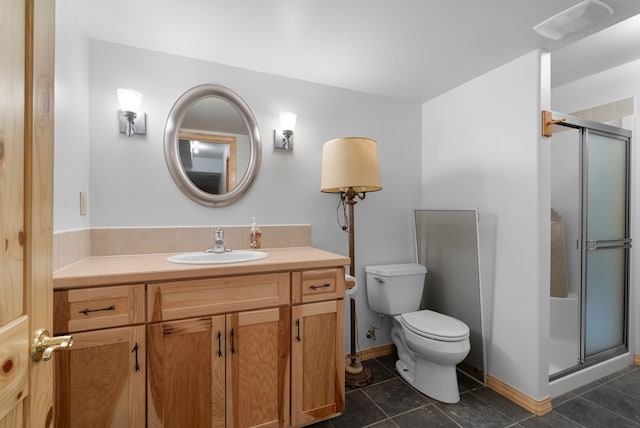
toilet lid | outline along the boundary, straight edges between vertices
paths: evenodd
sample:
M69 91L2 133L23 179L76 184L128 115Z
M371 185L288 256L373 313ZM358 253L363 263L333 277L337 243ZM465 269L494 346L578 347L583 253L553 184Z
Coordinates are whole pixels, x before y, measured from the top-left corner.
M452 342L464 340L469 337L469 329L467 325L461 321L455 318L429 310L422 310L420 311L406 313L401 315L401 323L409 330L416 334L435 340Z

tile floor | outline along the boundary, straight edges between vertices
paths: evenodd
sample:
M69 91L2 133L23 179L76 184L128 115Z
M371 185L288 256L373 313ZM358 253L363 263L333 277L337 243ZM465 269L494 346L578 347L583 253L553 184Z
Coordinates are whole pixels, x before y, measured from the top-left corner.
M536 417L513 403L464 375L459 373L460 402L456 404L446 404L435 401L419 393L402 380L394 370L395 356L388 356L364 362L371 371L374 379L373 384L357 389L346 388L346 410L342 415L331 420L312 425L313 428L354 428L369 427L373 428L460 427L604 427L609 428L640 427L640 367L630 367L552 400L553 412L541 417Z

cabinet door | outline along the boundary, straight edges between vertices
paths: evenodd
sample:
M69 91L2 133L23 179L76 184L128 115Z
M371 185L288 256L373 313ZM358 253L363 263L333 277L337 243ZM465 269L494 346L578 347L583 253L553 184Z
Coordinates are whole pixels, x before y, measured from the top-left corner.
M344 389L344 343L343 339L344 323L344 300L334 300L324 302L304 304L292 307L292 385L291 402L292 426L306 425L335 415L343 411L345 402Z
M55 427L145 427L145 326L133 326L73 334L74 344L67 351L56 353L54 382L55 386Z
M225 316L216 316L153 324L148 327L148 402L147 414L149 427L225 427L225 342L224 338L225 326Z
M235 313L227 316L227 427L243 428L250 427L276 427L289 426L289 405L290 377L289 373L290 341L289 329L290 321L290 307Z

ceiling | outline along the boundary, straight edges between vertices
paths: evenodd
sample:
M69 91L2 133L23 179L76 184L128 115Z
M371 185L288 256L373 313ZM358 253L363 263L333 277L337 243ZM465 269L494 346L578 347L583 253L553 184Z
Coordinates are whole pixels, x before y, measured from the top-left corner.
M546 39L531 30L534 25L576 4L582 0L306 0L57 0L68 2L89 37L125 45L196 58L228 65L410 101L426 101L537 48L550 50L552 54L552 85L555 86L640 57L640 21L633 19L622 29L601 30L640 13L640 0L602 0L614 9L614 15L594 28L558 41Z

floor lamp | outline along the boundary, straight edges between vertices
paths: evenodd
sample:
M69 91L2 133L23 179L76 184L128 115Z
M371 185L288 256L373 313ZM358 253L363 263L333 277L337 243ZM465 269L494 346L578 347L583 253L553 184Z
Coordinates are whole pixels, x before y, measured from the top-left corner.
M342 203L347 205L349 210L347 227L349 239L350 275L355 276L354 207L357 199L364 200L367 192L377 191L381 190L379 167L376 142L370 138L349 137L336 139L326 142L323 147L321 177L321 191L328 193L339 193ZM364 386L371 382L371 372L356 358L356 319L355 298L350 296L350 333L351 337L350 362L345 368L345 381L348 386Z

